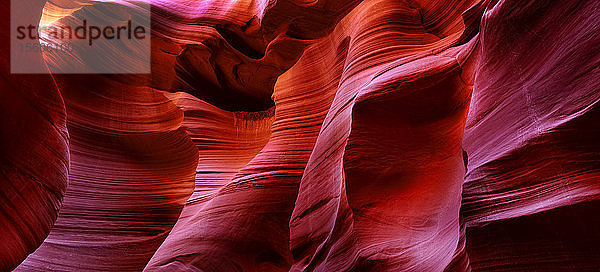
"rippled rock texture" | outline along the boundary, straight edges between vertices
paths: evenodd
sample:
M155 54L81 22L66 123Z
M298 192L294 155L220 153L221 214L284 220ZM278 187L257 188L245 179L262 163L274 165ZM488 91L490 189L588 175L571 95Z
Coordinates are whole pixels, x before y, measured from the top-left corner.
M0 271L525 271L598 271L600 267L600 148L600 1L566 0L255 0L156 0L152 4L152 73L148 75L12 75L9 68L9 6L2 5L0 104ZM79 10L136 1L102 1L36 0L22 16L67 20L77 18ZM40 53L29 60L52 70L63 64L56 56Z

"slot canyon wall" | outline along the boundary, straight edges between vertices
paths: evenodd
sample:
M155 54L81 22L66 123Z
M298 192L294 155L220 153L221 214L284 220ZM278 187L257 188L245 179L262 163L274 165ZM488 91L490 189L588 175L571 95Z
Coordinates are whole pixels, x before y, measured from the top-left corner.
M600 267L600 96L600 0L144 0L152 6L151 74L52 74L64 64L62 55L40 52L27 61L47 68L47 74L12 74L10 68L10 7L2 4L0 105L0 271L408 271L598 271ZM38 21L50 18L56 23L78 19L84 10L139 3L131 0L29 0L32 6L20 15Z

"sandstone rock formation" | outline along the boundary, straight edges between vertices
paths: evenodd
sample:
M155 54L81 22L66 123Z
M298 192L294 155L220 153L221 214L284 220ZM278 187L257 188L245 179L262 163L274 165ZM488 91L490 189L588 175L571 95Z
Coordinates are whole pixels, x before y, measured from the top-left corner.
M146 0L152 7L152 70L150 74L88 75L56 74L66 56L46 52L26 61L48 66L48 74L18 75L10 73L10 28L2 27L0 114L0 210L0 271L516 271L594 271L600 268L600 237L597 232L600 189L600 112L600 1L503 0L209 0ZM141 1L99 1L39 0L24 15L54 23L78 19L83 11L110 5L131 5ZM9 7L2 5L3 25L9 26Z

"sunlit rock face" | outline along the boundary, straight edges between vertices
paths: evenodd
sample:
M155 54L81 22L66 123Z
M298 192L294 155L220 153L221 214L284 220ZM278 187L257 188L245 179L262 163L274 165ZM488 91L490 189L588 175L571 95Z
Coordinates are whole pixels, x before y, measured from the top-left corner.
M447 1L406 0L220 1L148 0L152 7L152 69L149 75L78 75L60 74L16 75L10 74L9 9L3 4L0 107L0 227L0 271L595 271L600 268L599 204L600 186L600 112L600 1L451 0ZM136 1L100 1L38 0L25 15L50 25L79 19L83 11L109 5L128 5ZM27 60L55 71L65 64L61 56L46 52Z

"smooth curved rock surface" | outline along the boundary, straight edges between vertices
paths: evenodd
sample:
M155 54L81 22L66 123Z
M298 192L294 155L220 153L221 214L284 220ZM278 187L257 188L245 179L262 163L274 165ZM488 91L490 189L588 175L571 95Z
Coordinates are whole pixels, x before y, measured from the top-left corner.
M0 102L1 240L0 271L44 271L547 271L551 270L592 271L600 267L597 236L600 156L598 102L600 98L600 5L599 1L501 0L350 0L230 0L148 0L152 7L152 72L148 75L10 75L7 43L3 45ZM81 17L80 10L133 1L86 1L54 0L38 2L32 16L43 16L43 23L61 23ZM64 65L60 55L44 54L31 61L46 62L52 72Z
M600 267L597 254L598 238L595 231L588 228L597 222L598 195L600 191L598 163L600 159L597 140L600 134L596 124L599 119L600 79L600 55L596 49L600 44L598 29L600 3L592 1L500 1L485 13L480 27L481 64L477 69L473 98L463 143L468 154L469 171L465 179L462 211L467 225L466 238L470 261L475 271L592 271Z
M462 35L460 12L452 21L432 26L423 25L427 14L435 14L435 8L449 8L445 6L432 6L430 12L421 12L412 4L393 1L364 1L354 13L347 17L339 30L350 34L350 46L347 64L339 88L303 177L291 222L291 244L296 262L291 271L442 271L451 260L459 239L459 214L462 179L465 167L462 156L461 139L471 93L471 68L466 64L478 40L456 47L452 47ZM377 22L384 22L396 28L370 28ZM458 3L453 8L467 8L469 3ZM437 36L429 32L431 28L441 30ZM445 31L444 26L456 32Z
M69 151L68 147L69 135L66 124L65 105L56 84L50 75L15 75L10 73L10 31L8 27L2 27L0 34L2 41L0 49L0 200L0 271L10 271L39 246L46 237L55 221L66 190L69 171ZM45 1L31 1L30 10L22 12L23 17L39 18ZM0 8L2 26L10 26L10 6L3 4ZM41 54L32 54L29 58L22 61L44 65Z
M45 271L49 270L69 271L139 271L153 254L177 220L185 202L192 192L195 169L197 162L197 151L186 132L178 126L183 117L177 107L159 92L146 87L125 86L102 76L57 76L57 82L65 99L70 137L69 148L71 155L69 186L55 226L41 246L21 264L16 271ZM87 86L81 82L92 83Z
M328 109L338 82L335 78L339 73L339 69L330 71L327 75L302 76L306 70L319 66L326 70L326 63L320 62L320 58L308 58L300 60L296 66L280 77L274 93L275 107L273 125L267 128L272 134L262 149L244 167L240 169L219 188L208 201L201 205L188 205L184 213L190 212L190 218L180 222L146 267L145 271L186 271L190 269L197 269L201 271L287 271L292 262L288 244L289 238L288 224L299 181L319 131L320 125ZM337 56L336 63L343 63L346 47L330 47L327 51L311 50L316 53ZM199 176L197 188L207 187L207 176ZM249 127L259 133L263 129ZM198 170L207 170L201 163ZM262 118L269 117L265 113ZM244 125L237 129L245 129Z
M477 69L474 95L464 139L465 148L469 158L469 172L465 180L465 193L463 203L466 220L471 224L516 217L597 198L599 192L598 145L594 139L600 131L591 124L599 119L592 116L600 99L600 69L600 55L596 49L600 44L600 37L597 30L600 17L597 13L600 4L593 1L564 1L560 3L545 1L512 1L503 1L489 9L482 20L480 37L481 45L481 64Z

